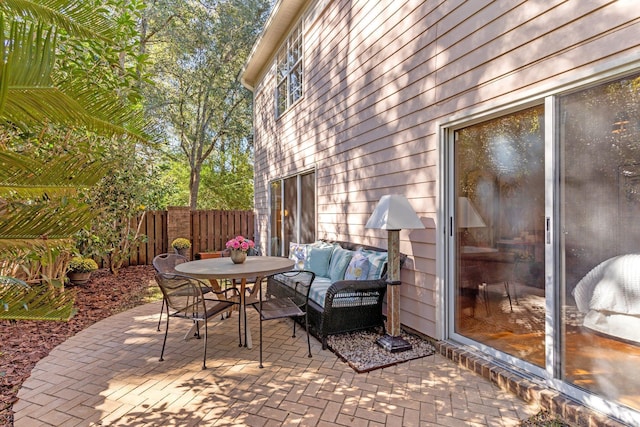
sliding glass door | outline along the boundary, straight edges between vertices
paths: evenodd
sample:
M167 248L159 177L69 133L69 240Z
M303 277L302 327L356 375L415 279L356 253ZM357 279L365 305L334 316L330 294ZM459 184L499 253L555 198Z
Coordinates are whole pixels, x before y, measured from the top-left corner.
M449 332L453 337L546 378L586 401L593 395L606 400L602 408L614 408L635 422L639 420L640 400L640 295L640 74L539 100L541 105L456 128L452 133L448 179L450 183L449 221L453 225L449 237L451 258L449 263L450 317Z
M559 114L561 118L559 140L561 165L560 184L561 237L562 305L561 329L563 345L561 351L562 375L565 380L579 387L635 408L640 407L640 281L640 77L636 76L602 85L559 98Z
M537 107L457 130L455 134L455 196L457 213L456 218L456 301L455 332L473 340L539 366L544 366L545 353L544 348L545 309L543 233L544 225L544 146L543 107Z
M270 255L287 256L290 242L303 243L310 243L314 241L316 233L315 222L316 217L315 200L315 171L302 174L271 182L271 206Z

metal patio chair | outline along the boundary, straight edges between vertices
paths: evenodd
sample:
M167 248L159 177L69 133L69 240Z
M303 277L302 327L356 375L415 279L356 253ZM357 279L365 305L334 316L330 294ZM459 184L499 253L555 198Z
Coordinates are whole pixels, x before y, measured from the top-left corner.
M156 280L163 294L163 299L167 307L167 318L164 339L160 358L162 362L165 349L169 326L170 317L178 317L192 320L195 325L195 336L200 339L200 324L204 324L203 365L203 369L206 369L206 356L208 336L208 319L229 310L234 305L239 304L239 293L237 289L233 288L218 291L211 290L205 295L202 290L208 288L205 282L185 275L156 273ZM239 342L241 342L240 316L238 316L238 332Z
M262 286L258 283L258 300L250 303L259 312L260 322L260 340L259 367L263 369L263 328L262 323L265 321L286 318L293 318L293 333L292 337L296 338L296 320L304 317L304 323L307 336L308 352L308 357L312 357L310 345L309 326L308 319L307 306L311 285L315 277L315 273L308 271L293 271L279 274L286 277L287 286L291 286L291 292L286 292L286 296L281 293L277 296L268 289L264 298Z
M155 256L152 262L153 266L157 273L166 274L177 274L175 267L176 265L189 261L185 256L174 253L165 253ZM163 299L161 307L161 310L157 326L157 331L160 331L160 325L162 320L162 316L165 308L165 300Z

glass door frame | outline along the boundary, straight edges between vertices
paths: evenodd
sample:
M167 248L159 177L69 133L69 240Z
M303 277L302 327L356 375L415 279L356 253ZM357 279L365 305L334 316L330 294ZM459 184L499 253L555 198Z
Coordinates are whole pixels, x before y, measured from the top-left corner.
M288 247L284 246L286 232L285 227L285 191L285 182L291 178L295 178L296 186L296 220L294 233L298 241L301 235L303 199L302 190L302 177L314 173L314 205L315 209L313 221L315 230L317 235L317 170L315 168L269 181L269 204L269 225L267 236L269 242L273 239L271 223L273 225L272 198L272 184L275 182L280 182L280 197L281 205L280 213L281 229L278 237L280 240L280 254L275 254L271 253L271 245L268 246L269 250L269 255L276 256L288 256Z
M466 118L466 120L453 123L441 128L442 140L445 148L443 151L444 155L443 164L447 165L443 180L442 193L444 197L446 231L444 239L445 255L444 265L445 277L443 289L447 290L444 297L445 317L444 336L448 339L472 347L485 354L514 366L527 372L540 379L551 379L545 369L489 346L456 333L455 329L456 303L455 293L456 285L456 246L457 240L456 207L456 200L455 139L456 130L533 107L542 105L543 101L538 100L512 106L489 114ZM545 158L545 187L548 179L548 162L547 158L549 147L553 147L548 135L549 129L545 128L544 142ZM549 337L548 324L545 328L545 363L549 367L549 348L546 344ZM549 292L548 285L553 286L553 280L549 280L549 273L545 271L545 292ZM546 252L549 245L545 245L545 268L548 268L549 259ZM545 216L547 212L548 190L545 188ZM545 121L548 113L545 100ZM545 302L549 304L548 297ZM548 305L544 308L549 309Z
M563 380L562 357L563 338L561 329L563 296L560 281L564 279L561 272L563 236L561 212L561 178L560 134L562 126L559 122L559 98L565 94L584 88L584 84L575 84L532 101L515 104L480 114L468 116L440 125L440 164L445 166L440 172L441 182L439 188L443 208L439 220L444 229L438 242L443 250L438 252L444 255L438 265L438 273L441 291L438 300L442 309L438 311L438 319L443 321L438 331L444 339L471 347L482 353L520 369L533 380L556 390L606 414L622 420L640 423L640 414L616 403L581 389ZM521 110L543 103L544 107L545 132L544 136L545 226L544 231L545 277L545 368L539 367L466 337L455 332L456 246L456 220L455 157L455 130ZM607 79L601 78L590 83L594 85L606 83ZM620 78L620 75L611 75L610 80Z

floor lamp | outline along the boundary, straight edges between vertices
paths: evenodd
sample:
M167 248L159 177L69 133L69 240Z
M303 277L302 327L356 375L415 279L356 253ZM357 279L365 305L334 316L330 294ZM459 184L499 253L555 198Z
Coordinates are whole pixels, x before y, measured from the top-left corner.
M479 228L486 227L486 224L468 197L458 197L457 226L461 230L460 239L460 246L477 246L475 240L471 235L468 229L471 228Z
M421 229L425 228L408 201L404 195L385 195L379 201L374 211L364 227L370 229L382 229L388 231L388 256L387 279L387 321L386 334L377 340L378 345L393 353L409 350L413 347L401 337L400 320L400 273L399 230L404 229Z

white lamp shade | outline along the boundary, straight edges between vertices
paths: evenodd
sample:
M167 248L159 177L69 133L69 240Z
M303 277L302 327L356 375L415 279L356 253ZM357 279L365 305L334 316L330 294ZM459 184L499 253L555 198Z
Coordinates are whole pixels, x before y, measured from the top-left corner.
M365 228L376 229L394 230L409 229L424 229L425 227L413 209L406 197L402 195L385 195L379 201L374 211L365 226Z
M475 208L469 198L465 197L458 197L458 213L457 217L458 221L458 227L463 228L471 228L486 227L486 223L484 221L481 216Z

